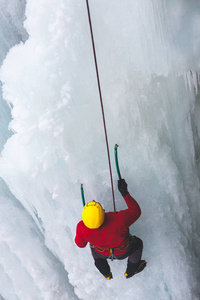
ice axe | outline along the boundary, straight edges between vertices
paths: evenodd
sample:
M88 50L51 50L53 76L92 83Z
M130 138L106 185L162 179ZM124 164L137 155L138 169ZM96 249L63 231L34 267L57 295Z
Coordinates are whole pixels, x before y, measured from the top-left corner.
M121 176L119 168L118 160L118 156L117 149L119 147L116 143L115 145L114 151L115 153L115 159L116 167L119 179L121 179Z
M82 198L83 208L85 205L85 200L84 195L83 184L81 184L81 194Z

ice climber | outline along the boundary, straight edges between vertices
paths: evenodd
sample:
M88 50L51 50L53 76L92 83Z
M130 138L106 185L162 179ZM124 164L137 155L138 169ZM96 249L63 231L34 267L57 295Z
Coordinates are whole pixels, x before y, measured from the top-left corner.
M129 228L141 215L141 210L139 205L133 197L129 194L126 181L123 179L118 180L118 181L118 188L124 199L128 207L127 209L116 212L105 212L100 203L93 201L86 204L83 209L82 216L82 220L77 224L75 242L78 247L82 248L86 246L89 241L95 265L105 278L109 280L113 277L107 259L117 259L121 260L128 257L127 266L124 276L128 279L145 268L146 262L141 259L143 247L143 243L142 240L135 236L130 235Z

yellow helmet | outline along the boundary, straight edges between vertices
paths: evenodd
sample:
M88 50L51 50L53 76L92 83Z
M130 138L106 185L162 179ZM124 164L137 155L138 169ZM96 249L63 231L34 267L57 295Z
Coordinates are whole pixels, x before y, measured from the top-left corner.
M99 228L103 223L104 222L105 214L103 209L101 205L97 202L93 201L94 202L90 202L85 205L82 212L82 219L86 227L90 228L91 229Z

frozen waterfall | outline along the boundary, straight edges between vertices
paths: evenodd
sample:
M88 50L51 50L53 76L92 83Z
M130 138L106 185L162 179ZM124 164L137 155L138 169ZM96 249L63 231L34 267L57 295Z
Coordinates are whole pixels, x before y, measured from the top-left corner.
M143 257L148 263L145 271L130 279L125 279L123 275L126 268L126 260L110 262L114 278L108 282L95 269L89 247L80 250L74 243L76 225L81 218L82 204L79 184L84 183L86 202L95 199L101 203L107 211L113 210L109 173L100 105L85 0L1 0L0 38L1 85L0 108L0 178L0 299L11 300L102 300L106 299L115 300L200 300L200 262L200 191L199 187L200 165L200 98L199 94L200 78L200 3L195 0L89 0L99 69L112 164L117 210L127 207L117 189L117 176L113 151L115 143L119 144L119 161L121 173L128 183L129 190L141 206L142 215L131 228L131 233L140 237L144 243Z

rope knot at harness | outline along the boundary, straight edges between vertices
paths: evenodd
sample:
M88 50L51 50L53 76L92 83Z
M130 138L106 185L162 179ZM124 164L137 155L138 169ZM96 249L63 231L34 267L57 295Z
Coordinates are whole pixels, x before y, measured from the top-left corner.
M112 262L115 258L116 260L116 255L115 257L112 247L110 250L110 254L108 258L109 260L110 258Z

